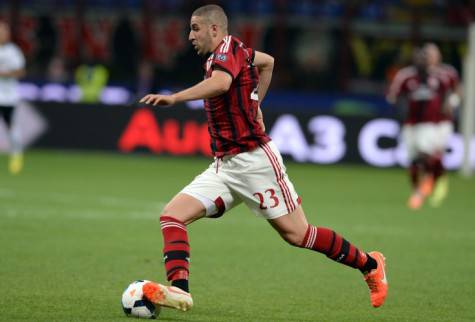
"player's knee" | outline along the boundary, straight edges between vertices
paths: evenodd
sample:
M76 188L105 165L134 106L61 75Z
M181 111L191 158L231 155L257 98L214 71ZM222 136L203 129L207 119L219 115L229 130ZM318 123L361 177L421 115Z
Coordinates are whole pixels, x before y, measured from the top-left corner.
M160 218L165 217L170 217L187 225L201 218L206 214L204 210L194 207L188 207L186 204L185 207L182 203L172 202L168 203L162 211Z
M162 217L170 217L176 220L182 221L182 219L180 215L169 202L164 208L162 211L162 213L160 215L160 220L162 220Z
M168 205L167 203L162 211L161 216L166 216L173 217L173 210L171 206L170 207L170 203L168 203Z
M297 247L300 247L304 238L305 237L296 232L284 232L286 233L282 233L281 236L289 245Z

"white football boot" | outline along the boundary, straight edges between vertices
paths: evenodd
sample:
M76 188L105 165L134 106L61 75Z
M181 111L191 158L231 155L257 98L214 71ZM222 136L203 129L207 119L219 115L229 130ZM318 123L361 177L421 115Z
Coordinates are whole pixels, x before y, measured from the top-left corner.
M191 309L193 305L193 301L190 293L185 292L179 288L172 286L167 286L157 283L153 282L149 282L143 285L143 293L145 298L151 302L157 305L174 308L183 311L187 311Z

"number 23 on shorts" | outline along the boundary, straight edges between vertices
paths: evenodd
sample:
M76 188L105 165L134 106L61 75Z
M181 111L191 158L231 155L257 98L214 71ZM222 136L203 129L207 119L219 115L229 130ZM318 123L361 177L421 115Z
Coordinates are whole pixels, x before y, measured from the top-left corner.
M276 195L274 189L268 189L263 192L265 193L257 192L253 193L253 195L259 199L260 205L260 209L264 209L273 208L277 207L279 204L279 199Z

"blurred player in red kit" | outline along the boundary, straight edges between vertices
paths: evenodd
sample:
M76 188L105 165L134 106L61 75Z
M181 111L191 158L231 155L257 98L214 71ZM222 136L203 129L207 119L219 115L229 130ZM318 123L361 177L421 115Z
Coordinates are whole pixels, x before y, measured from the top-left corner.
M447 196L448 190L448 181L442 161L443 156L446 151L450 137L453 133L454 121L454 113L456 108L458 108L461 102L461 96L462 92L461 88L459 75L456 69L450 65L442 63L442 59L440 51L437 45L433 43L426 43L423 48L427 56L428 66L432 71L440 75L447 85L449 93L445 102L439 111L439 119L437 120L438 138L439 145L437 150L431 157L430 167L431 165L432 180L434 183L434 187L430 201L430 204L435 207L439 206Z
M388 102L395 104L399 98L404 97L407 101L407 108L402 133L402 137L407 149L409 161L409 174L412 188L412 192L407 203L409 208L418 209L422 206L427 196L431 194L435 178L435 169L440 169L441 162L440 151L442 146L439 125L442 110L449 92L449 84L441 73L430 67L427 52L423 49L416 49L414 56L414 65L403 68L396 74L389 88L387 95Z
M144 296L153 303L187 311L193 303L188 287L190 247L186 226L201 218L217 218L243 201L256 215L266 219L285 241L294 246L317 251L342 264L360 270L369 287L372 306L379 307L384 303L388 287L385 272L385 259L380 252L363 252L331 229L313 226L307 222L299 197L286 173L281 155L265 131L260 105L265 96L272 78L274 59L269 55L247 47L237 38L228 34L228 19L222 8L216 5L206 5L195 10L191 16L189 40L199 55L207 57L204 67L205 79L192 87L170 95L148 94L140 100L147 104L167 106L191 100L204 99L214 161L209 168L199 175L167 204L160 218L164 244L163 249L166 273L171 286L151 282L143 286Z

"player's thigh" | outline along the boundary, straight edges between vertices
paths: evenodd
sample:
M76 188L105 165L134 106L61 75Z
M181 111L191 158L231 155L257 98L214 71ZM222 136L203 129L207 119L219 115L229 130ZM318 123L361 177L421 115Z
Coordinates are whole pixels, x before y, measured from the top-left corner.
M445 152L445 150L448 146L451 138L453 134L453 123L450 121L443 121L445 122L440 122L437 126L437 140L436 145L437 143L438 148L441 152Z
M280 154L273 143L270 142L253 151L246 153L242 153L233 158L234 165L233 167L237 173L234 176L237 180L230 182L229 185L232 190L236 192L245 203L256 215L261 216L267 219L273 219L293 212L300 205L300 199L293 185L288 176ZM239 169L241 164L242 170Z
M415 133L415 126L413 125L403 125L401 133L401 137L404 143L407 152L408 158L408 159L412 161L413 160L417 157L417 149Z
M438 150L438 142L437 144L438 133L437 124L433 123L422 123L417 126L416 131L416 140L417 150L422 153L429 155L435 154Z
M214 162L209 168L199 175L188 185L181 191L179 195L186 195L192 198L201 205L201 210L199 218L204 216L212 218L217 218L224 214L224 212L229 210L236 206L240 201L231 191L223 179L221 174L215 171L216 167Z

